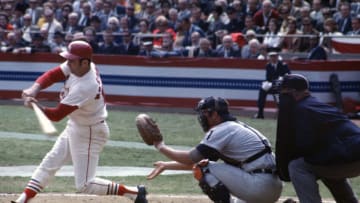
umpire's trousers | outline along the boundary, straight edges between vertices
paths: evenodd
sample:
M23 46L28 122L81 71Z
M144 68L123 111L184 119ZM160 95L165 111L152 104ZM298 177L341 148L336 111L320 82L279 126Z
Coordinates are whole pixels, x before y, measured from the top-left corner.
M298 197L301 203L322 203L317 181L319 179L325 184L332 194L335 199L337 203L358 203L357 197L356 197L347 178L355 177L360 175L360 162L356 162L349 164L338 165L332 166L315 166L305 162L303 158L299 158L290 162L289 166L289 170L291 181L294 187Z

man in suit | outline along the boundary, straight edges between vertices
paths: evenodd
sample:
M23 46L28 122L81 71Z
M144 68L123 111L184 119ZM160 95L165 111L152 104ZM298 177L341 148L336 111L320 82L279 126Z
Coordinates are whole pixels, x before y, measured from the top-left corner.
M29 8L26 9L26 13L30 15L31 17L31 24L33 25L37 25L37 23L43 12L43 9L39 4L38 0L29 0Z
M249 40L248 44L244 45L241 50L241 58L246 59L258 59L258 58L260 54L260 45L261 45L258 39L254 38L250 40Z
M135 8L133 4L130 4L126 6L126 13L125 17L127 17L129 26L129 29L133 30L137 29L137 24L138 26L139 19L136 18L135 13Z
M240 57L240 51L238 46L233 41L231 35L225 35L222 39L222 44L217 47L216 51L217 57L230 58L236 58Z
M96 30L94 27L90 26L89 27L85 27L83 31L85 37L87 42L91 45L92 48L94 53L99 53L99 42L97 37Z
M19 53L37 53L42 52L40 53L46 52L44 53L49 53L51 52L51 48L50 47L45 41L46 40L41 34L37 33L34 33L32 37L32 42L29 46L18 48L17 51Z
M352 18L351 22L352 20L351 26L352 24L352 31L350 31L346 34L349 35L360 35L360 15L357 16L353 18Z
M179 28L178 33L180 32L184 33L184 36L182 45L183 47L190 46L191 44L191 34L195 32L197 32L202 36L200 37L205 37L205 34L203 30L199 27L191 23L190 16L182 16L179 20Z
M105 54L117 55L121 55L125 54L125 48L123 44L119 44L115 42L114 38L113 31L109 30L105 30L104 32L103 30L103 36L104 40L103 42L99 44L99 49L98 53Z
M16 53L18 48L26 46L24 45L26 44L22 42L17 40L16 34L15 31L10 31L12 32L7 33L7 39L3 44L1 47L1 52L14 53Z
M216 52L211 48L211 44L209 40L206 38L201 38L199 43L199 47L195 48L194 53L194 57L214 57L216 56Z
M31 43L32 39L31 37L32 33L38 32L41 29L36 25L32 25L31 22L32 18L30 14L29 13L25 13L23 17L23 27L21 27L22 34L22 38L28 43Z
M347 2L343 2L340 7L340 11L334 15L333 19L334 18L338 26L338 30L342 33L345 34L352 30L351 23L350 6L351 5Z
M117 13L111 8L111 2L109 1L104 1L103 8L103 12L99 17L101 21L101 30L103 30L107 28L108 19L111 17L117 17Z
M258 109L258 113L254 115L254 118L261 119L265 118L264 117L264 109L267 95L273 93L275 93L275 88L270 85L265 85L268 84L273 84L274 81L277 80L287 74L290 74L290 69L289 69L287 64L279 60L279 53L276 51L270 51L268 54L269 58L269 62L266 65L266 81L264 81L259 91L259 95L257 103Z
M133 40L132 35L129 31L125 31L123 37L123 44L125 48L125 54L130 55L138 55L140 50L140 49L139 45L135 44Z
M54 35L56 31L63 32L63 28L61 23L55 19L53 10L49 9L51 8L47 8L44 10L45 22L40 29L45 30L47 30L48 35L46 41L47 39L47 43L49 43L53 42Z
M77 32L82 31L84 27L78 25L79 18L79 14L75 12L73 12L68 15L68 21L65 27L64 28L64 32L73 34Z
M310 60L327 60L327 52L323 46L321 45L323 44L319 44L319 38L318 36L314 36L309 38L309 44L311 48L309 53L308 58Z
M91 10L92 8L91 9L91 4L88 2L86 1L82 4L81 9L81 10L79 18L78 25L84 27L90 26L90 20L92 16Z

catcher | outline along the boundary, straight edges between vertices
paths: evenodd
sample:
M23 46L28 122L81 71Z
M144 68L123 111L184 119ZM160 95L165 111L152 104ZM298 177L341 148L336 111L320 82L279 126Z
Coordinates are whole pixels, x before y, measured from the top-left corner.
M201 143L191 150L187 151L176 150L166 145L163 140L157 125L150 122L141 122L139 131L142 136L149 137L150 132L154 132L155 136L153 141L148 141L148 144L153 144L159 152L163 154L173 161L165 162L160 160L154 164L155 168L146 178L153 179L165 170L193 170L195 178L199 180L199 185L203 192L208 195L212 201L220 203L230 203L231 195L247 202L265 203L276 202L280 196L282 189L282 183L275 172L275 160L268 139L255 129L243 123L237 121L228 111L228 102L222 98L208 97L200 101L196 107L196 111L198 115L198 120L205 134ZM220 159L224 162L215 162Z

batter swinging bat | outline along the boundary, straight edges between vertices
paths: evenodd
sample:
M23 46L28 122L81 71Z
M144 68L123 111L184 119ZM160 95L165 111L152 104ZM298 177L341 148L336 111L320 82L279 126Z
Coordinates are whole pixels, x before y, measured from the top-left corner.
M38 106L38 105L32 102L31 103L31 104L35 113L36 117L37 116L39 123L40 126L43 132L47 135L54 135L58 132L57 131L53 124L44 113Z

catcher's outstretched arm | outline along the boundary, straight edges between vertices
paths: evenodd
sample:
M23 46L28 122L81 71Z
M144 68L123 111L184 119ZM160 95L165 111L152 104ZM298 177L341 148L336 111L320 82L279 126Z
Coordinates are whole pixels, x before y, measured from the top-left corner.
M190 157L190 151L177 150L165 145L163 141L159 142L154 142L155 147L157 148L159 152L160 152L170 159L177 162L188 165L190 165L194 164Z
M178 163L180 162L170 161L166 162L162 161L159 161L154 163L155 168L153 170L147 177L148 180L154 179L156 177L164 171L167 170L192 170L193 165L189 165Z

